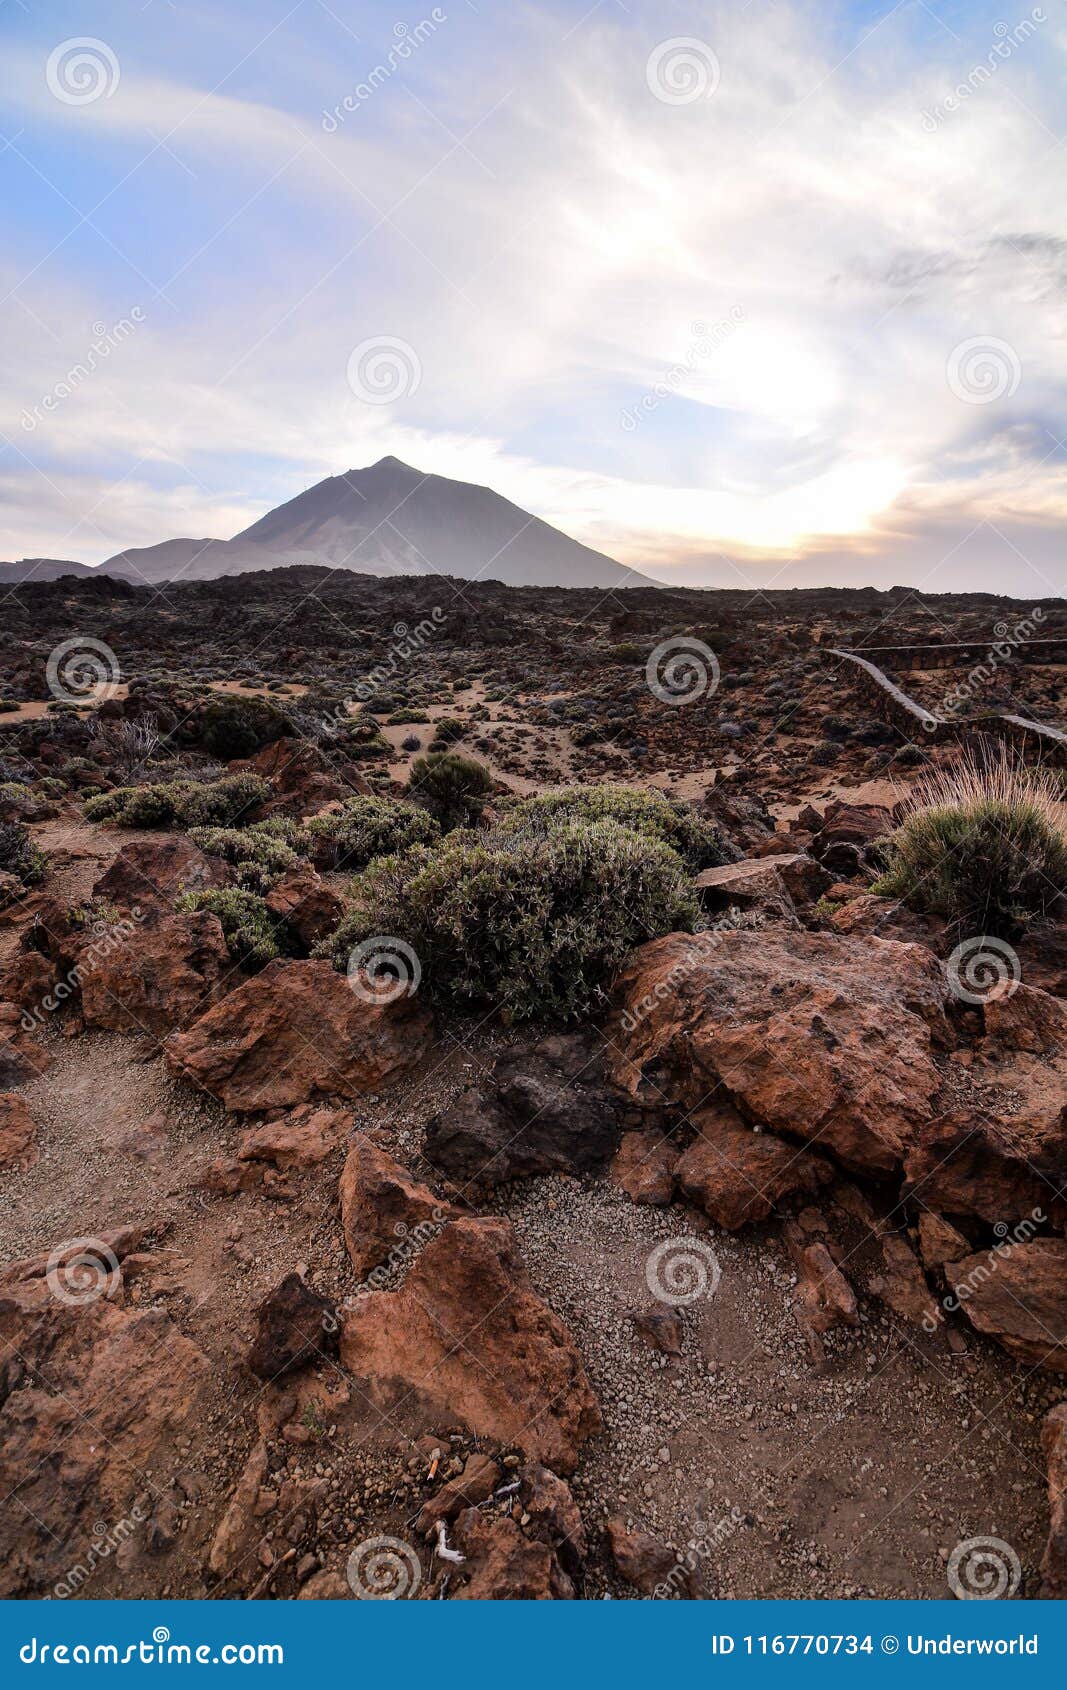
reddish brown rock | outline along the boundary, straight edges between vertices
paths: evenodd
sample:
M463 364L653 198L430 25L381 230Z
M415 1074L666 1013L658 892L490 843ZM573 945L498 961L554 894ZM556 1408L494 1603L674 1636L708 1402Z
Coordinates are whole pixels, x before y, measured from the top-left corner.
M0 1003L0 1087L7 1089L28 1083L49 1066L51 1058L23 1026L23 1015L13 1003Z
M940 1320L939 1306L932 1296L920 1263L905 1238L897 1232L884 1230L880 1239L882 1258L882 1271L868 1279L868 1291L882 1301L904 1320L930 1331Z
M642 1530L628 1528L623 1516L612 1516L605 1525L610 1553L619 1576L647 1596L689 1593L689 1571L674 1550L662 1544L650 1534Z
M631 1316L635 1329L649 1345L660 1353L670 1358L678 1358L681 1354L681 1342L683 1330L681 1316L678 1309L657 1302L646 1309L635 1313Z
M678 1159L678 1150L673 1140L655 1131L630 1131L623 1135L618 1151L610 1166L611 1177L635 1203L654 1206L667 1206L673 1201L676 1187L675 1169Z
M945 1272L959 1305L976 1329L996 1339L1008 1352L1030 1366L1060 1373L1067 1373L1067 1240L1060 1238L1035 1238L1028 1242L1012 1243L1006 1240L989 1251L973 1254L946 1266Z
M464 1558L464 1565L457 1570L464 1575L464 1582L454 1595L456 1600L552 1600L573 1598L573 1588L548 1545L538 1540L526 1537L515 1523L508 1517L487 1517L472 1507L460 1514L456 1523L455 1545Z
M475 1451L467 1459L462 1473L447 1481L423 1506L416 1522L416 1530L424 1536L432 1535L438 1521L452 1522L464 1509L475 1507L489 1498L500 1483L502 1470L499 1462L492 1457Z
M25 1102L14 1093L0 1093L0 1170L15 1169L23 1171L33 1164L36 1159L36 1130L34 1121Z
M304 949L310 950L337 927L344 912L344 904L309 864L297 862L291 866L266 896L266 904L271 913L285 922Z
M260 1379L272 1381L297 1368L317 1364L335 1349L339 1322L334 1304L311 1289L299 1273L290 1273L261 1302L256 1312L256 1333L247 1359L250 1370Z
M346 1243L354 1269L361 1281L401 1246L427 1242L456 1211L449 1204L441 1202L429 1187L413 1179L403 1166L363 1135L357 1135L351 1145L340 1180L341 1215Z
M322 753L308 741L284 737L265 746L250 763L238 766L248 767L269 781L275 796L262 807L265 815L281 808L300 815L309 815L337 799L351 796L354 792L367 793L372 789L358 776L345 785L329 773Z
M224 992L233 967L219 921L214 915L202 911L152 917L136 927L104 955L98 948L82 962L81 1007L86 1026L163 1039L198 1016Z
M293 1171L303 1171L321 1164L351 1128L352 1116L349 1112L304 1106L287 1117L247 1131L239 1139L235 1160L221 1160L211 1163L201 1182L206 1188L220 1194L231 1195L240 1190L250 1190L276 1172L283 1175Z
M860 1325L857 1301L851 1286L823 1242L804 1244L798 1232L787 1235L798 1272L797 1292L794 1313L816 1360L821 1360L824 1354L822 1338L827 1332L841 1326L856 1328Z
M1050 1520L1049 1535L1041 1565L1042 1581L1040 1597L1044 1599L1067 1600L1067 1403L1061 1403L1050 1411L1043 1424L1042 1441L1047 1467Z
M93 1537L95 1522L136 1518L136 1501L156 1452L194 1419L207 1373L207 1360L159 1309L129 1310L106 1296L76 1306L58 1298L44 1278L5 1284L0 1296L0 1488L10 1502L0 1513L0 1596L74 1594L62 1586Z
M232 878L228 866L216 858L210 858L186 837L160 835L126 844L93 887L93 896L120 909L131 910L137 907L144 911L171 912L177 898L185 893L219 888L229 884Z
M323 1096L359 1098L382 1090L408 1074L428 1052L434 1032L431 1012L415 998L404 996L384 1005L368 1003L325 961L274 962L251 980L238 987L185 1032L169 1039L165 1052L169 1069L222 1099L228 1110L246 1112L290 1106Z
M580 1514L569 1486L556 1474L538 1462L528 1462L521 1471L521 1497L527 1535L547 1544L556 1554L564 1570L572 1577L578 1573L587 1553L587 1540Z
M1000 1120L983 1109L958 1109L926 1127L905 1159L905 1193L914 1196L925 1206L943 1215L980 1218L990 1223L1019 1221L1040 1211L1059 1221L1066 1208L1055 1192L1067 1179L1067 1166L1062 1166L1057 1183L1054 1169L1062 1164L1062 1153L1051 1140L1055 1136L1041 1129L1039 1120L1002 1102Z
M971 1252L971 1246L966 1238L942 1216L924 1208L919 1217L919 1237L921 1258L925 1267L931 1270L959 1260Z
M401 1399L421 1402L429 1426L463 1424L475 1433L518 1446L558 1472L572 1472L582 1443L601 1428L600 1412L579 1354L565 1325L533 1292L509 1223L494 1219L451 1220L419 1256L400 1291L367 1293L346 1311L342 1331L342 1362L385 1407Z
M821 1157L765 1133L757 1133L747 1128L733 1110L719 1108L700 1110L690 1118L698 1136L677 1165L676 1175L683 1194L728 1231L768 1217L782 1198L794 1192L813 1192L833 1177L831 1166Z
M669 935L635 951L618 984L617 1080L637 1099L695 1109L718 1085L725 1089L747 1119L830 1150L847 1166L871 1173L894 1173L932 1114L942 1081L932 1057L933 1041L952 1042L944 1011L948 992L944 971L930 952L917 945L772 930Z

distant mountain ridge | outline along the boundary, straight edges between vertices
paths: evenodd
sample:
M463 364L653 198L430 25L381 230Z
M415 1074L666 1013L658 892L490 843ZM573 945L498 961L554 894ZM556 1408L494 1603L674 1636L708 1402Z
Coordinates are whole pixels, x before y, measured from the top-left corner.
M103 572L136 583L203 580L296 564L312 564L383 576L445 575L466 579L495 579L514 586L558 586L614 588L655 584L607 556L584 545L488 488L420 471L390 456L372 465L327 478L267 513L232 539L178 538L117 553L99 567ZM53 579L64 573L84 574L85 565L49 560L24 560L25 565L0 565L0 579Z

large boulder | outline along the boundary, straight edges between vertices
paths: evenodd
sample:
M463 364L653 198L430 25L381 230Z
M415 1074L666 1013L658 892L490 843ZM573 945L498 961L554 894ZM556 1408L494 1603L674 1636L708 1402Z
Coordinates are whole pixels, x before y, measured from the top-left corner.
M314 960L293 962L277 961L236 989L186 1031L169 1039L164 1050L169 1069L220 1098L229 1110L244 1112L290 1107L317 1097L338 1096L355 1099L379 1092L411 1072L429 1050L433 1036L433 1018L423 1003L406 995L384 1004L366 1002L327 962Z
M453 1175L476 1185L489 1186L520 1176L556 1171L584 1172L603 1164L617 1150L626 1114L625 1099L604 1084L603 1040L592 1033L556 1035L509 1050L498 1060L486 1081L470 1088L429 1123L425 1147L427 1157Z
M346 1309L341 1336L341 1362L383 1407L420 1405L429 1426L463 1425L476 1434L518 1447L557 1472L573 1472L582 1443L600 1429L602 1416L570 1332L532 1289L509 1223L497 1219L463 1218L452 1221L425 1247L400 1290L371 1292Z
M617 983L614 1077L639 1102L696 1108L718 1087L749 1121L831 1151L847 1167L872 1174L893 1174L932 1117L942 1081L933 1056L934 1044L952 1042L945 1012L949 986L936 958L919 945L772 930L668 935L635 951Z
M82 1013L86 1027L164 1038L200 1015L224 993L233 968L219 919L204 910L181 914L153 915L106 947L96 942L86 949L78 965Z
M947 1264L944 1270L959 1306L977 1330L995 1338L1011 1354L1029 1366L1067 1374L1067 1239L1041 1237L1017 1243L1008 1238L992 1248Z
M715 1223L731 1231L769 1217L783 1197L798 1192L812 1193L834 1177L832 1167L823 1157L785 1142L771 1134L754 1132L729 1108L706 1108L695 1113L689 1120L698 1135L677 1164L676 1176L684 1197L704 1210Z
M228 865L207 855L185 837L162 835L125 844L110 866L93 886L93 897L122 909L170 911L178 897L185 893L219 888L229 884L232 877Z

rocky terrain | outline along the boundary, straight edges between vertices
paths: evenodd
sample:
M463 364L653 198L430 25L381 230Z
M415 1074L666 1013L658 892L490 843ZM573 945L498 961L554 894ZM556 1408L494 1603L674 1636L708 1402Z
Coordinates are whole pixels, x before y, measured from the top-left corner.
M505 1599L1067 1595L1067 931L1062 896L1003 942L878 890L901 804L960 747L910 738L838 651L990 641L1040 608L1041 639L1067 637L1061 605L862 592L570 591L284 567L231 579L139 586L101 575L8 587L0 715L0 1596ZM1027 662L1021 642L977 679L972 664L895 674L926 711L953 689L1062 724L1062 668Z

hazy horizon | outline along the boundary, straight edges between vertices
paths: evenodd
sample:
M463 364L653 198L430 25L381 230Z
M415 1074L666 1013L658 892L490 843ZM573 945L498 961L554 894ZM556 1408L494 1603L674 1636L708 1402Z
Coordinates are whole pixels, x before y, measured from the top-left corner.
M392 454L425 472L486 485L590 547L669 585L896 585L1040 597L1064 592L1061 534L1066 505L1063 335L1067 240L1059 164L1067 27L1063 1L1006 13L976 4L773 5L754 17L744 5L572 4L340 9L311 0L140 9L102 1L89 19L69 3L7 17L8 104L0 162L10 227L3 265L6 400L0 432L0 557L104 558L178 536L228 538L320 479Z

